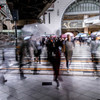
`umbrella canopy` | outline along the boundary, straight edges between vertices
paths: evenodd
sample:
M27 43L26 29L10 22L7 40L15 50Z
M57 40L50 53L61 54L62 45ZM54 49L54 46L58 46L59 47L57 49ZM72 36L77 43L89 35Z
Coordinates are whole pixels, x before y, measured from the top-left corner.
M99 36L100 36L100 31L98 31L96 35Z
M23 39L26 40L30 39L31 36L27 36Z
M93 37L97 35L97 32L93 32L92 34L91 32L91 37Z
M87 34L82 34L81 37L87 37Z
M64 34L67 35L74 36L74 34L70 32L68 32Z
M83 35L84 35L84 33L80 33L78 34L74 37L79 37Z
M74 36L74 34L70 32L68 32L64 34L63 33L61 37L64 38L68 37L66 36L69 35L72 37Z
M28 36L34 34L35 39L39 38L40 37L41 37L47 33L45 32L50 32L51 34L51 32L45 25L37 23L32 24L24 25L24 27L22 29L23 34L26 36Z
M56 35L52 35L52 38L56 38Z
M61 37L64 38L66 38L68 36L64 34L63 33Z
M83 37L87 37L89 35L85 33L80 33L75 36L76 37L81 37L79 36Z

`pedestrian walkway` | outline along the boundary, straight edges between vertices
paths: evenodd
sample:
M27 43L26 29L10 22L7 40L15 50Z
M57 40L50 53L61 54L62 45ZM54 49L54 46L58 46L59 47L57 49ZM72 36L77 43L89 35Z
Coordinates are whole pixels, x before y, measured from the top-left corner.
M82 44L81 46L78 44L77 43L74 49L72 58L72 62L69 68L70 68L69 71L70 69L70 73L68 73L69 74L73 74L88 75L94 75L93 71L94 72L93 64L91 60L91 58L90 47L86 44ZM31 66L30 64L27 64L23 66L24 67L22 68L26 70L23 72L28 73L34 73L34 70L37 70L37 73L41 74L45 73L43 74L52 74L52 67L51 65L47 60L46 48L43 48L43 51L41 57L41 64L40 64L36 62ZM11 72L17 72L17 74L19 70L17 69L19 68L18 64L15 60L15 52L13 48L12 49L10 48L5 50L6 59L8 59L12 62L9 63L10 67L9 69L11 69ZM61 59L61 66L62 74L67 74L66 70L67 72L66 65L66 61L63 53L62 52ZM98 71L100 71L100 66L99 64L97 65ZM97 57L100 58L100 55L99 52ZM27 63L27 58L25 58L25 63ZM2 55L0 58L2 59ZM3 66L2 67L3 69Z
M2 72L5 77L6 80L7 78L7 82L4 84L0 84L0 100L99 100L100 98L100 78L95 75L95 73L93 73L93 64L91 61L90 48L86 44L79 46L81 45L76 44L76 46L74 49L72 60L72 62L70 66L70 71L71 72L67 73L65 58L63 54L62 53L61 60L61 73L60 73L63 80L63 81L60 82L60 87L58 88L56 88L56 84L53 80L53 74L52 67L48 61L47 60L46 52L45 47L41 56L42 59L41 64L37 63L34 63L33 66L31 66L27 64L23 66L24 72L26 74L24 74L27 78L23 80L20 80L20 78L18 64L15 60L14 50L13 48L5 51L6 55L6 59L7 57L10 61L11 59L11 65L8 69L10 70L0 70L0 74ZM100 72L100 65L98 64L97 68L98 68ZM100 58L99 52L98 54L98 58ZM25 59L25 62L27 62L27 59ZM4 68L2 65L1 68ZM0 58L2 59L2 55ZM9 55L10 57L10 58L8 57ZM48 83L46 84L43 83ZM1 54L1 50L0 52Z
M96 77L82 76L62 76L63 80L63 82L60 82L60 86L58 90L56 87L56 83L53 80L53 75L33 75L25 74L26 77L28 77L24 80L20 80L19 75L17 74L6 74L5 77L8 81L3 85L0 84L0 100L99 100L100 98L100 78L96 79ZM43 82L52 82L52 85L42 85Z

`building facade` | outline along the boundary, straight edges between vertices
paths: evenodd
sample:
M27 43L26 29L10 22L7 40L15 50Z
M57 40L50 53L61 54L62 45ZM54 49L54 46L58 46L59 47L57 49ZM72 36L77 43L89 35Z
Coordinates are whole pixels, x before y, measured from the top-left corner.
M55 2L52 10L48 10L41 18L42 19L44 23L43 24L50 30L52 30L44 33L49 34L51 33L52 34L60 35L66 32L70 32L69 31L74 33L76 32L91 33L91 32L100 30L100 24L99 26L100 16L100 1L98 0L56 0L56 2ZM94 20L95 19L97 20ZM90 21L91 20L93 21Z

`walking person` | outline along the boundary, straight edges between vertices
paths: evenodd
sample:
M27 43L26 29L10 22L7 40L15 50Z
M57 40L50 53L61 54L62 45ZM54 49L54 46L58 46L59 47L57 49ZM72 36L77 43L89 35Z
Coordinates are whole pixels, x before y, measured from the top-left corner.
M36 49L35 51L34 49L34 56L36 57L35 61L41 63L41 58L42 48L42 44L40 38L40 36L37 40L35 45Z
M26 78L24 75L23 68L22 70L24 63L23 65L23 61L25 54L25 47L26 45L24 41L23 41L20 47L19 54L19 66L20 78L22 80Z
M71 36L69 35L67 35L67 40L65 44L65 54L66 62L67 72L69 72L69 66L71 63L73 51L73 43L71 41Z
M2 62L1 66L5 67L6 68L10 67L9 66L8 61L9 60L5 58L5 52L3 48L2 50ZM7 83L7 81L4 76L4 72L1 72L0 78L0 82L1 84L5 84L6 81ZM8 70L8 69L7 68L7 70Z
M91 47L90 45L91 49L90 47L91 51L91 54L93 65L95 71L97 76L99 76L99 74L97 70L98 59L97 56L97 50L99 46L98 42L96 41L96 37L93 37L92 41L91 42Z
M60 62L61 58L61 53L59 49L59 45L60 47L59 42L60 41L56 41L53 46L54 47L50 47L53 48L52 51L50 58L50 60L49 60L51 63L53 67L54 75L54 80L57 84L57 89L59 89L60 83L59 85L59 81L62 81L62 77L61 79L59 71L60 69L60 64L61 60Z
M82 38L80 34L79 39L79 43L81 47L82 42Z
M31 64L33 65L34 57L34 49L36 51L37 50L35 45L36 43L36 41L34 39L34 35L31 35L30 39L28 40L28 44L29 52L31 60Z

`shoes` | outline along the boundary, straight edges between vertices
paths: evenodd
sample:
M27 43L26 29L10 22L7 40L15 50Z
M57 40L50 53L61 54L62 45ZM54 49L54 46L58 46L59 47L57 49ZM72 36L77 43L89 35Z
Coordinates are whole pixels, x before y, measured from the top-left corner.
M69 70L67 70L67 73L69 73Z
M19 78L22 80L28 78L24 76L24 77Z
M8 81L6 80L3 81L4 83Z

